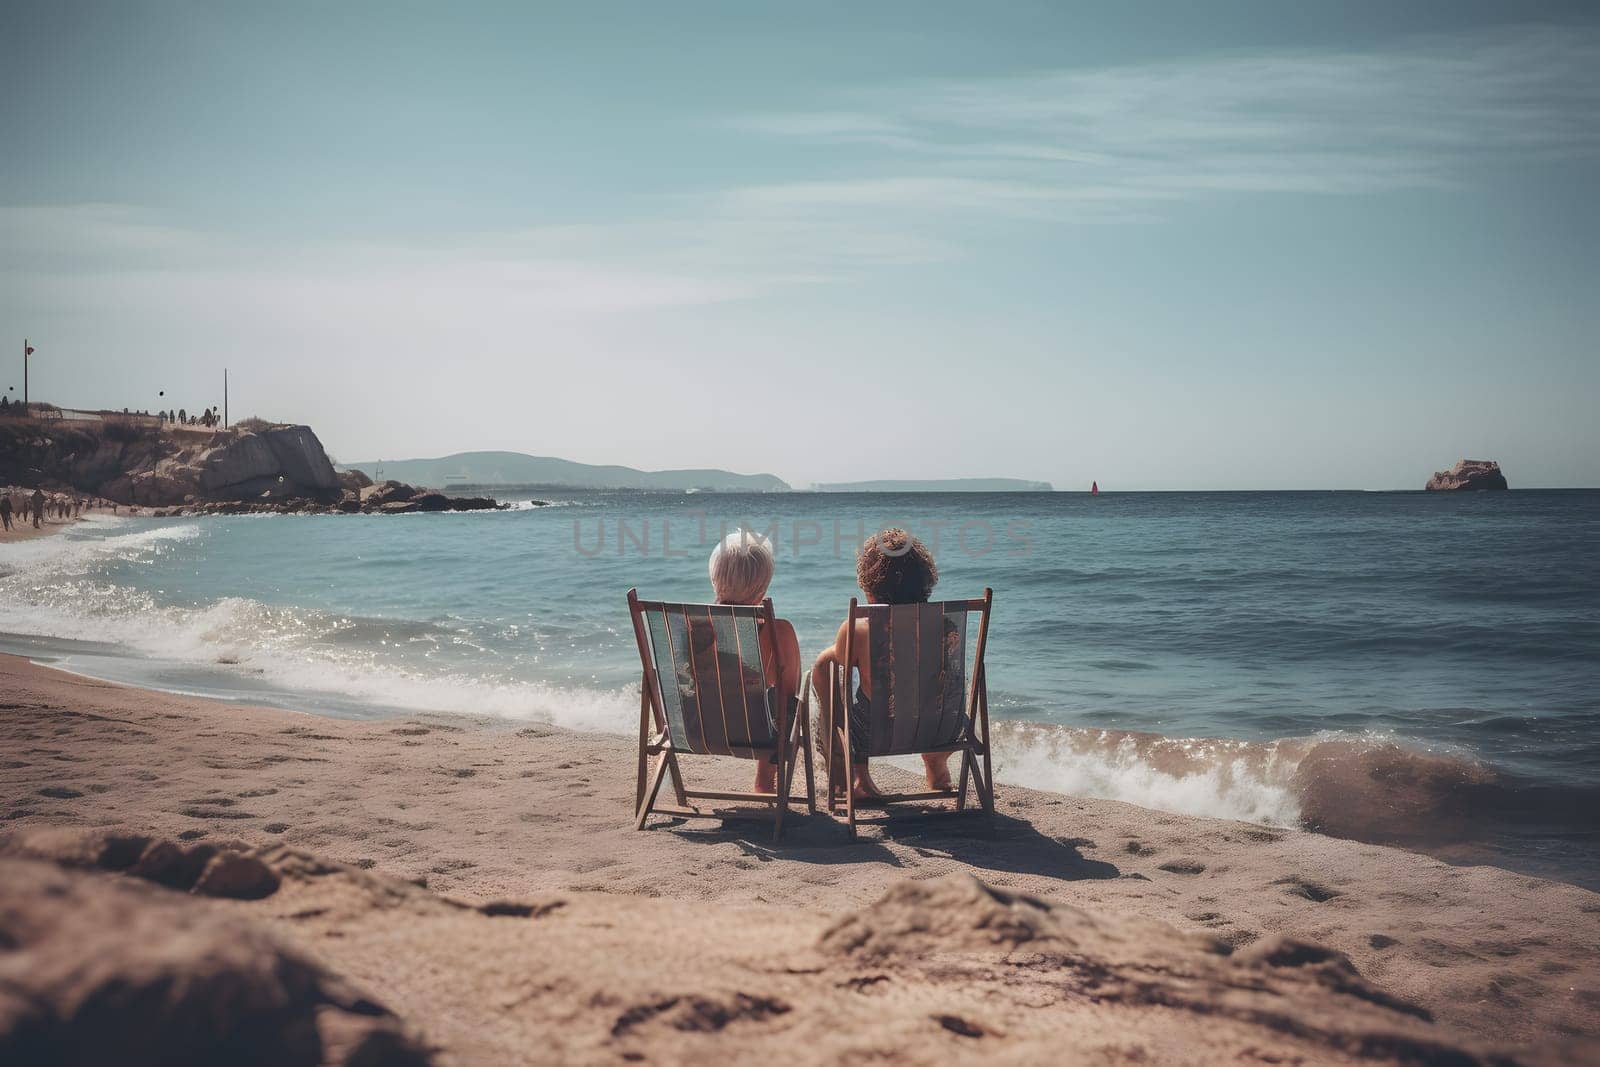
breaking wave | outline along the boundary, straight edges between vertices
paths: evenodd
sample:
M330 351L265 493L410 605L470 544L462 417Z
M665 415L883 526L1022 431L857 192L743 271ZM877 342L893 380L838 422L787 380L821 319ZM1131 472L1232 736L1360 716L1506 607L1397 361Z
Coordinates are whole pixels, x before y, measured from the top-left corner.
M273 701L275 695L305 694L335 698L335 706L348 711L351 705L418 711L450 711L548 723L581 730L623 733L636 719L637 697L623 690L557 685L436 665L440 652L473 651L476 638L464 628L416 620L367 618L298 607L273 606L250 598L232 596L194 605L163 604L150 593L103 578L107 566L144 562L204 535L199 525L186 523L89 538L65 535L19 544L0 561L0 600L10 606L0 628L34 637L112 647L140 658L186 665L214 674L221 689L233 678L248 699Z
M1320 733L1312 736L1258 741L1206 738L1176 738L1150 733L1085 729L1030 722L994 723L995 774L999 781L1055 792L1112 799L1154 809L1314 831L1367 842L1425 847L1480 838L1492 829L1535 828L1541 833L1591 834L1600 828L1600 787L1531 785L1458 751L1429 751L1383 734Z

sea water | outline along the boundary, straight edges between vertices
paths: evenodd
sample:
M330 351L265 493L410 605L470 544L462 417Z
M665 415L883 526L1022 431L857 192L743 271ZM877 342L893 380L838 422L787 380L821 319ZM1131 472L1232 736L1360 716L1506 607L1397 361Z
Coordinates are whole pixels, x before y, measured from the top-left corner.
M855 589L854 554L861 540L886 524L907 526L935 550L941 572L936 597L995 595L987 667L1000 780L1181 812L1288 826L1423 849L1457 862L1491 862L1600 887L1600 553L1600 492L1003 494L680 494L544 490L552 504L491 513L316 517L97 518L59 536L0 548L0 647L95 676L349 717L431 710L507 717L624 734L636 728L639 663L623 595L633 585L648 599L707 599L706 557L721 532L745 525L776 541L775 607L795 624L808 659L831 640Z

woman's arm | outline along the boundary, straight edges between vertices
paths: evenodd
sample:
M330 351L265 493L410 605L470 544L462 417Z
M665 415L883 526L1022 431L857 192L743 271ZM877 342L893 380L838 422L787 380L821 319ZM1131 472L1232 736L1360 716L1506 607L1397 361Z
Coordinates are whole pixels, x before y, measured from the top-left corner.
M784 619L777 619L775 635L777 648L782 668L782 677L778 680L780 688L790 694L798 694L800 685L801 673L801 655L797 635L791 623Z

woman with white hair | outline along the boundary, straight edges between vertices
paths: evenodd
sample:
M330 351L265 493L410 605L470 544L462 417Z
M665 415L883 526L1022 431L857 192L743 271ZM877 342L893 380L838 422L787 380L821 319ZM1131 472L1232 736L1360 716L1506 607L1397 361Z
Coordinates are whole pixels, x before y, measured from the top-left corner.
M714 547L709 560L708 571L716 603L758 606L766 596L774 572L775 558L771 542L762 535L741 528L729 534ZM768 684L776 687L779 701L791 701L798 695L800 680L800 652L795 629L786 619L775 619L775 627L760 626L762 661L766 666ZM757 760L755 792L776 792L776 761Z

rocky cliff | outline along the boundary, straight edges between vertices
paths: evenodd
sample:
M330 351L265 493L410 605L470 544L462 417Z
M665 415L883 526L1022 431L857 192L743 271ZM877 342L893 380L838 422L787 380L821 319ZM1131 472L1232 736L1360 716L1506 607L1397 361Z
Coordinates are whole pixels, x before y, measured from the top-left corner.
M217 501L309 500L327 503L339 501L343 487L320 441L308 426L278 426L256 430L211 431L116 422L61 424L30 421L0 425L0 481L71 489L124 503L161 507Z
M1429 491L1454 490L1508 490L1508 484L1497 461L1463 459L1448 471L1435 472L1424 487Z

